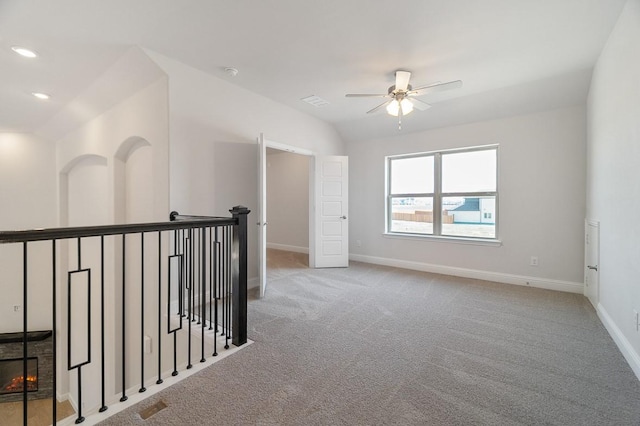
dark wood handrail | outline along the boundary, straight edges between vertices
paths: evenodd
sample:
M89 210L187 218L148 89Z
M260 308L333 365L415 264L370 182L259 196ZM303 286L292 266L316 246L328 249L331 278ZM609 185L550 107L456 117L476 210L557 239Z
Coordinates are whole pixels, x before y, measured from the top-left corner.
M233 218L207 217L182 219L166 222L140 223L130 224L109 225L74 227L33 229L31 230L9 231L0 231L0 244L50 240L84 237L89 237L159 231L182 229L197 227L232 225L236 224L237 220Z

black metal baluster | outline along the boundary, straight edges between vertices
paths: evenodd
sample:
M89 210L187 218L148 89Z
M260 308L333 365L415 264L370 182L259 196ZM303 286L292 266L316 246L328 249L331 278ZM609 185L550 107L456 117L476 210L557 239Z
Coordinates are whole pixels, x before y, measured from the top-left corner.
M197 270L197 277L195 280L194 305L194 316L197 315L197 324L200 325L202 321L202 317L201 312L198 312L197 306L201 308L202 304L201 295L202 280L200 262L201 264L202 255L201 251L202 247L201 238L201 233L194 229L194 234L196 237L196 252L198 255L194 256L194 275Z
M122 395L119 401L123 402L127 400L128 398L126 394L126 290L126 234L122 234L122 355L121 359L122 361Z
M206 238L206 228L202 227L201 230L201 250L202 252L200 257L201 261L200 269L201 273L201 294L200 305L201 339L201 363L205 362L205 355L204 351L205 341L206 311Z
M82 415L83 406L82 393L82 367L91 362L91 269L82 269L82 252L81 237L77 237L77 260L78 268L74 271L68 271L67 296L67 355L68 371L77 370L77 383L78 393L77 406L78 414L75 423L77 424L82 423L85 419ZM87 309L87 323L86 327L87 333L86 339L87 349L87 359L72 365L72 343L71 338L73 335L71 326L77 322L72 317L72 306L78 306L78 304L72 302L72 296L73 292L72 283L72 276L75 274L86 274L86 289L87 299L82 303L86 303Z
M106 404L105 377L105 305L105 280L104 243L104 236L101 236L101 312L101 406L98 412L105 412L108 408Z
M228 318L227 325L230 328L227 332L227 343L224 349L229 349L229 339L233 337L233 329L231 319L231 313L232 309L231 302L231 260L233 254L231 245L233 228L231 226L227 226L227 287L228 291L227 296L227 301L229 308L227 311Z
M221 252L220 259L221 281L221 292L220 296L221 314L221 336L226 336L227 331L226 326L226 278L225 257L226 245L225 241L226 237L226 227L222 227L221 232L221 240L220 244Z
M193 282L193 256L194 258L193 249L193 236L192 227L189 230L190 249L188 265L189 265L188 282L189 281L187 299L188 297L188 307L189 311L188 318L188 342L187 346L188 354L188 358L187 369L192 369L191 356L192 351L191 346L192 336L191 334L192 328L191 324L193 320L192 294Z
M78 417L75 421L76 425L82 423L85 419L82 415L82 390L81 386L82 378L82 366L79 366L77 369L78 394Z
M210 245L209 254L209 308L209 330L213 330L213 304L214 292L213 288L214 272L214 245L213 238L212 229L213 228L209 227L209 241ZM214 334L214 341L215 339L215 332Z
M197 264L199 259L198 254L198 234L194 228L190 228L192 237L191 244L191 264L190 268L191 272L191 303L189 306L189 312L192 322L196 322L196 299L199 293L197 287L199 283L197 275L199 271Z
M145 271L144 252L144 238L145 234L143 231L140 235L141 243L141 294L140 317L141 322L140 335L140 351L141 361L140 365L141 373L141 383L139 391L141 393L146 391L144 384L144 365L145 367L144 359L145 355L144 348L144 317L145 287L145 276L144 269Z
M188 270L187 266L189 257L189 242L190 240L186 230L181 230L182 235L181 240L183 244L182 252L183 256L182 258L183 266L181 270L184 275L183 280L183 284L187 290L189 285L188 274ZM188 292L183 292L179 309L182 316L186 316L188 308L188 300L186 304L184 299L188 296ZM186 305L187 309L183 309Z
M177 287L178 293L177 297L178 305L178 309L177 316L179 320L180 327L176 329L171 329L171 315L167 314L167 332L173 334L173 368L172 376L178 376L177 365L177 330L182 327L182 306L183 300L182 283L183 275L184 255L181 256L178 252L179 245L179 241L184 241L183 236L183 232L177 229L174 233L174 256L180 256L180 261L178 264L180 268L177 275L178 279ZM171 255L168 262L168 283L167 287L168 291L167 296L167 312L171 313L171 287L172 283L171 276Z
M218 316L219 287L220 283L219 274L220 274L219 261L219 253L218 228L216 225L215 229L214 258L214 281L213 285L214 291L214 314L213 318L214 324L214 349L213 356L218 356L217 350Z
M225 323L226 319L225 288L225 265L224 261L225 251L225 227L221 227L220 255L219 263L220 275L220 295L219 293L220 301L220 327L221 325L220 333L221 337L226 335Z
M78 417L75 421L76 424L82 423L84 421L84 417L82 415L83 402L82 401L82 365L77 366L77 376L78 398ZM77 243L77 250L78 264L77 269L78 271L82 270L81 263L81 238L78 238ZM71 332L68 336L69 340L70 338ZM90 324L89 326L89 333L90 331ZM69 287L69 293L71 290ZM90 345L90 341L88 344ZM90 297L89 302L90 304ZM90 320L90 313L89 318ZM90 290L90 284L89 287Z
M57 420L57 397L56 399L57 391L57 347L56 343L57 325L57 302L56 298L57 284L57 267L56 244L55 238L52 242L52 304L52 344L53 348L52 361L53 368L52 377L53 396L52 401L52 424L56 426Z
M155 384L159 384L163 383L161 376L161 356L162 350L161 339L162 335L161 330L161 305L162 283L162 249L162 231L158 231L158 307L157 305L158 313L158 346L157 344L158 350L158 378Z
M28 366L28 343L27 339L28 321L28 296L27 292L28 288L28 255L27 242L23 242L23 247L23 425L27 426L28 420L28 406L27 402L28 392L27 382Z
M229 255L229 227L225 225L224 232L224 250L225 252L223 260L224 262L224 283L225 289L224 298L224 316L225 328L226 332L224 338L225 343L224 346L225 349L229 349L229 334L231 334L231 325L229 319L229 261L228 263Z

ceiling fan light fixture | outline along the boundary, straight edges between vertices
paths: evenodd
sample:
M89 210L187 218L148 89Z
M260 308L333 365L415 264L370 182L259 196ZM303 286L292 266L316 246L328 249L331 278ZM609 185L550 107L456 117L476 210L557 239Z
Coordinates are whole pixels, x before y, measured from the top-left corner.
M400 108L402 108L402 116L406 115L412 112L414 108L413 104L409 99L404 98L400 101L395 99L387 105L386 109L388 113L393 116L398 116Z

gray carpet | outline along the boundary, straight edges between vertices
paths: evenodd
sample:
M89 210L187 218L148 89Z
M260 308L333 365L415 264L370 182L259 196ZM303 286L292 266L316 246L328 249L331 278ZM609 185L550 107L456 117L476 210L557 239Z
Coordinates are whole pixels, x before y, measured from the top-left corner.
M104 425L387 425L640 425L640 385L584 296L417 272L352 262L349 269L307 270L303 256L287 252L270 251L270 281L266 298L249 302L249 337L256 343L143 402L106 420ZM169 406L143 422L137 413L161 399Z

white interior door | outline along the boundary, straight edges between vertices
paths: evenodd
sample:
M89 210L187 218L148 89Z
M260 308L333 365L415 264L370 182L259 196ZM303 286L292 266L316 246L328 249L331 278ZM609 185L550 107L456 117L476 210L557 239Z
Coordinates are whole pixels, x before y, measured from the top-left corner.
M585 295L591 302L596 309L599 302L599 222L591 221L585 221Z
M267 219L266 215L267 209L266 185L267 181L266 176L266 150L267 144L262 133L258 139L259 148L258 161L259 165L258 184L259 209L257 227L258 225L258 240L259 286L260 298L264 297L266 291L267 281L266 247L267 241L266 235Z
M313 266L317 268L332 267L347 267L349 262L348 239L349 224L348 219L348 156L316 156L314 166L315 236L313 240L314 248L314 259Z

